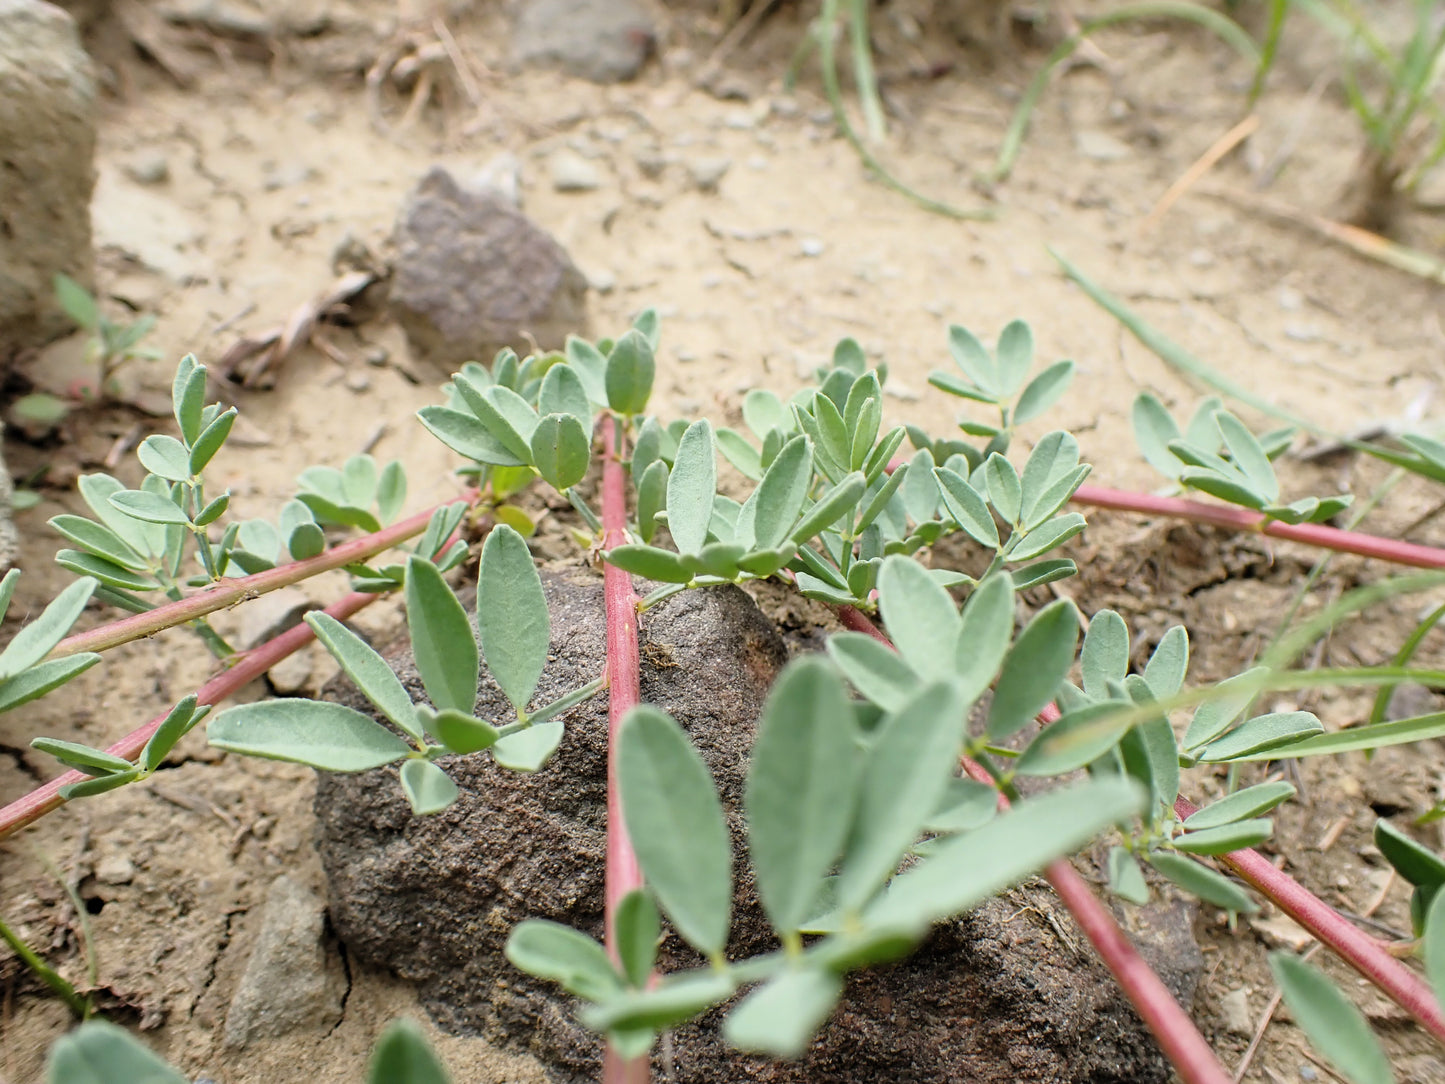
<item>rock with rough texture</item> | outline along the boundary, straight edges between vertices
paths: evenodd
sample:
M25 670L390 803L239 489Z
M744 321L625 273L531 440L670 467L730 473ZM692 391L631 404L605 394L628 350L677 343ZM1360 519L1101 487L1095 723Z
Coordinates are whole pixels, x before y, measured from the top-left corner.
M0 0L0 234L0 368L8 364L19 350L44 344L69 331L74 325L54 301L53 275L62 271L91 289L93 282L90 201L95 179L95 89L90 60L81 46L74 21L62 10L40 0Z
M321 775L316 799L320 852L330 885L332 920L355 957L416 982L427 1009L444 1025L529 1049L560 1083L596 1080L600 1063L599 1039L577 1023L575 1001L509 966L502 953L507 934L523 918L547 918L601 936L605 815L606 703L600 696L567 715L567 735L555 759L535 776L505 772L483 757L442 761L462 791L458 804L435 817L412 816L391 768L355 776ZM656 1054L659 1078L721 1084L742 1079L817 1084L885 1080L907 1084L940 1081L1163 1082L1169 1069L1150 1038L1046 886L1031 882L939 927L915 955L899 964L854 975L842 1002L802 1060L779 1064L731 1052L720 1039L721 1010L673 1033L666 1054ZM758 907L744 858L741 794L756 718L788 651L776 629L740 589L722 587L678 594L649 609L640 622L641 697L674 715L698 747L719 786L738 854L738 896L730 956L751 955L777 947ZM605 650L602 588L595 575L577 571L543 576L553 627L550 661L536 700L542 703L600 674ZM1130 911L1126 925L1177 996L1188 1004L1201 966L1187 907L1164 904ZM661 947L660 970L696 966L699 960L673 935ZM505 700L485 674L477 713L505 719ZM403 649L390 657L414 697L423 694L410 654ZM341 682L331 692L344 703L365 708L356 691Z
M638 0L525 0L517 14L512 37L513 52L525 64L554 68L599 83L613 83L633 79L656 47L656 29L647 7Z
M277 1037L300 1028L328 1029L341 1019L344 979L339 968L329 967L323 943L324 905L313 891L284 873L272 883L263 909L260 932L227 1014L224 1035L225 1047L240 1050L256 1039Z
M395 232L398 251L390 298L391 309L404 330L414 356L450 372L469 360L490 362L496 351L509 345L522 354L533 352L528 335L544 350L562 347L569 332L585 333L586 279L558 243L529 219L492 192L464 189L447 171L434 167L407 197Z

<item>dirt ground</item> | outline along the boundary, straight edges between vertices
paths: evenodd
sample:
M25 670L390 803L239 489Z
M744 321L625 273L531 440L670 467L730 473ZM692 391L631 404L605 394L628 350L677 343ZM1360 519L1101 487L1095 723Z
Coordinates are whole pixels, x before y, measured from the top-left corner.
M1064 73L1048 91L992 222L951 221L920 209L873 181L835 130L811 65L790 93L781 78L814 5L783 4L729 59L711 94L691 82L723 31L704 4L659 9L659 53L635 83L603 87L514 65L499 4L331 0L332 32L247 41L200 31L147 56L103 13L87 32L104 77L95 227L102 293L160 320L152 341L168 360L132 374L132 394L145 403L165 394L176 357L190 350L211 364L240 337L272 327L333 282L333 254L350 237L382 255L403 195L433 163L470 175L503 150L518 156L523 210L560 241L591 280L591 332L608 335L649 304L664 315L656 404L663 414L734 420L748 388L795 389L846 334L889 363L890 415L942 434L959 404L927 387L928 370L947 365L946 326L956 321L991 339L1014 316L1031 320L1042 358L1074 357L1080 368L1071 396L1025 436L1072 428L1102 484L1143 489L1160 483L1134 451L1128 405L1146 388L1185 413L1200 395L1065 280L1044 247L1051 244L1228 378L1339 432L1432 408L1445 348L1438 287L1371 263L1229 200L1194 191L1149 231L1140 225L1162 192L1242 115L1251 72L1228 48L1193 27L1131 24L1099 36L1099 63ZM341 1023L224 1052L224 1015L257 933L260 901L283 870L321 889L308 770L214 756L194 735L181 762L153 782L64 809L0 847L0 914L76 982L85 982L82 934L96 954L102 997L190 1075L224 1084L354 1081L384 1020L418 1012L415 992L388 976L352 967ZM274 513L305 465L339 463L365 446L408 467L411 510L456 492L452 457L411 419L446 377L409 360L399 329L378 321L326 332L335 357L307 348L287 359L272 390L231 391L246 423L215 468L240 515ZM1237 673L1268 643L1316 557L1303 549L1097 512L1072 552L1084 574L1056 586L1086 609L1119 608L1146 650L1170 623L1185 622L1194 640L1195 681ZM944 3L883 4L874 17L890 115L886 162L925 194L982 206L971 180L991 163L1014 102L1044 52L1007 34L966 46L942 32ZM1407 894L1368 840L1376 816L1417 815L1445 796L1439 745L1301 764L1301 800L1282 811L1269 852L1306 885L1388 937L1408 929ZM1267 196L1329 217L1341 209L1363 139L1337 88L1311 92L1333 61L1309 35L1287 40L1252 139L1204 184L1243 193L1286 155ZM25 748L37 733L105 745L196 687L210 671L204 651L177 632L117 651L62 693L0 718L0 803L53 775L53 763ZM6 445L12 471L39 484L42 504L21 516L26 568L10 627L62 585L45 519L82 506L67 486L77 472L98 469L117 440L169 423L125 409L75 417L61 442ZM1207 917L1199 931L1208 964L1194 1012L1228 1067L1236 1066L1272 995L1265 948L1306 944L1269 913L1231 929ZM32 1082L68 1017L8 955L0 954L0 1082ZM408 31L435 36L433 14L444 18L469 76L443 69L439 96L404 125L405 88L368 89L360 74ZM1412 595L1348 625L1317 651L1321 665L1382 662L1435 600ZM1331 965L1369 1014L1407 1082L1445 1080L1445 1058L1388 1001ZM1330 1079L1281 1010L1244 1079L1275 1083ZM535 1062L430 1029L456 1081L541 1081ZM1282 468L1295 493L1372 492L1386 472L1339 459ZM1396 487L1363 527L1386 535L1408 529L1439 497L1413 479ZM548 163L564 147L592 161L602 180L591 192L554 191ZM1369 696L1343 692L1298 699L1333 728L1360 721ZM1323 600L1386 571L1354 558L1333 561L1313 596ZM1433 252L1445 247L1439 219L1408 220L1407 239ZM397 606L383 601L358 621L378 636L397 628ZM1185 788L1197 800L1221 793L1223 777L1195 772ZM715 191L700 190L694 173L719 158L730 163ZM1445 545L1445 525L1429 520L1408 537ZM160 159L170 179L147 187L132 178ZM1438 633L1427 640L1420 661L1445 663ZM307 586L320 599L346 590L340 579ZM1114 6L1102 1L1072 5L1081 17ZM87 914L72 909L63 884L75 885Z

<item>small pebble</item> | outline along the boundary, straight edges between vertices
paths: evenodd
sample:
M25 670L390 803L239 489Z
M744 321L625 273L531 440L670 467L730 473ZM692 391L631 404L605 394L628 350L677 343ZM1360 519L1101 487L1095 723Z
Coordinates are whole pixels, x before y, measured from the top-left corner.
M699 400L687 397L678 397L674 399L674 404L683 415L692 416L697 414L701 408L701 404Z
M1299 1075L1300 1079L1307 1082L1311 1082L1318 1079L1318 1073L1312 1066L1306 1065L1301 1065L1299 1069Z
M818 257L825 251L825 243L821 239L815 238L803 238L800 244L800 250L803 256L808 257Z
M521 209L521 163L519 158L511 152L502 152L491 159L469 180L468 187L475 191L493 193L513 209Z
M151 151L138 153L123 165L123 170L130 179L141 185L157 185L170 180L169 164L165 156L159 152Z
M657 147L648 147L635 152L634 159L638 167L644 176L654 180L661 176L667 165L667 159Z
M695 352L687 348L679 347L674 352L676 360L680 363L690 363L696 360L697 356Z
M376 367L381 367L386 365L390 357L389 350L382 345L377 344L367 347L363 355L365 362L369 365Z
M349 373L346 378L346 384L349 389L357 393L361 393L370 389L371 385L371 378L364 372L357 371Z
M1318 341L1322 336L1318 325L1308 322L1289 322L1284 325L1283 330L1286 337L1296 342L1309 343Z
M607 294L612 292L616 285L616 276L610 269L600 268L594 270L587 275L588 281L592 289L600 294Z
M1300 292L1288 286L1281 286L1277 295L1279 307L1286 311L1297 311L1302 308L1304 299Z
M755 127L756 121L753 115L748 110L730 110L724 118L724 124L727 128L735 130L748 130Z
M113 885L122 885L131 883L135 877L136 869L133 863L127 856L111 856L101 860L96 866L95 873L97 880L104 884Z
M691 163L690 170L694 183L699 190L705 192L715 192L724 176L731 167L731 159L724 157L698 159Z
M1226 1026L1233 1034L1245 1037L1252 1036L1254 1029L1254 1023L1250 1013L1247 988L1240 987L1221 998L1220 1006Z
M1212 252L1206 249L1200 248L1196 248L1190 252L1188 258L1191 265L1201 268L1210 266L1215 262L1215 258Z
M578 192L594 190L601 186L601 174L594 164L573 151L566 149L555 152L550 161L550 170L554 189L560 192Z
M1099 161L1115 161L1129 157L1132 153L1130 147L1115 137L1105 132L1094 130L1082 130L1075 133L1075 144L1079 152L1086 157Z

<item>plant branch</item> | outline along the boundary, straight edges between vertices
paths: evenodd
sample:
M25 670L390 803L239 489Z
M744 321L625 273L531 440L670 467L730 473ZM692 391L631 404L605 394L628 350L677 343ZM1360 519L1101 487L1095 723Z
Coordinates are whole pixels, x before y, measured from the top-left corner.
M1186 499L1123 491L1085 484L1079 487L1071 499L1073 503L1087 506L1167 516L1239 530L1255 531L1269 536L1421 568L1445 569L1445 550L1398 540L1314 524L1288 524L1268 520L1262 514L1237 507L1207 504Z
M200 705L213 705L227 698L314 638L310 625L302 623L242 655L236 664L218 673L196 693ZM62 787L89 778L78 771L69 771L0 809L0 840L66 803L59 793ZM107 752L126 760L134 760L169 713L169 709L107 748ZM323 611L339 620L344 620L381 596L375 593L349 593Z
M249 576L209 587L183 599L65 638L47 657L53 659L84 652L98 652L146 637L269 592L371 557L423 532L436 509L458 501L449 501L375 532L334 547L316 557L290 563ZM467 490L458 500L470 502L476 499L476 490Z
M1067 860L1061 859L1047 866L1044 874L1152 1033L1185 1084L1233 1084L1229 1076L1201 1034L1156 973L1138 953L1109 912ZM891 647L891 641L862 613L849 605L835 609L841 621L852 630L865 632ZM995 786L995 782L984 767L964 757L964 768L974 779ZM1008 798L999 793L1000 808L1007 808ZM1056 707L1051 714L1046 723L1058 717Z
M1379 941L1363 932L1254 850L1246 849L1219 856L1221 861L1406 1010L1439 1041L1445 1044L1445 1015L1431 990L1423 981L1387 952ZM1176 813L1182 819L1196 811L1197 807L1180 797L1175 804Z
M618 905L626 894L643 886L642 875L623 821L617 752L620 728L625 715L640 702L640 659L638 639L638 599L629 573L610 564L604 564L607 655L606 668L609 690L605 904L605 940L615 963L619 959L615 935L615 918ZM604 550L626 543L626 501L625 436L612 413L602 417L602 513ZM646 1084L651 1073L648 1055L625 1061L609 1046L604 1059L603 1084Z

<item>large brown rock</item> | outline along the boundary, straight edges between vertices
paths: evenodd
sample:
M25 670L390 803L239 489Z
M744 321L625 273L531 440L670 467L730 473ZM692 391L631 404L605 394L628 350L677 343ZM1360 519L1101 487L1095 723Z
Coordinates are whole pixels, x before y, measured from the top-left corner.
M600 696L569 715L563 746L549 767L533 776L504 772L483 757L445 763L462 790L458 805L434 818L412 816L391 769L354 776L321 776L316 800L322 861L329 880L331 919L355 958L417 982L423 1001L440 1023L530 1050L560 1083L597 1080L601 1044L576 1022L572 999L512 968L501 954L510 929L524 918L549 918L601 935L605 815L606 704ZM1163 1082L1169 1073L1154 1044L1046 886L1030 883L938 928L917 954L896 966L858 974L805 1059L776 1064L728 1051L719 1036L720 1010L675 1033L655 1057L666 1079L733 1084L738 1079L818 1083L894 1082ZM742 860L741 791L756 718L788 651L777 631L742 590L726 587L677 594L646 612L640 627L643 699L673 713L696 743L719 785L738 851L739 897L730 954L747 955L775 948ZM553 623L552 653L538 701L545 701L601 674L605 650L602 588L596 576L580 570L543 577ZM1187 909L1164 904L1131 914L1131 928L1177 995L1188 1004L1201 965ZM671 936L662 946L662 970L697 964L690 951ZM408 650L391 659L414 696L422 689ZM506 716L502 695L485 679L478 712ZM337 699L364 708L354 689L338 687Z
M523 355L532 352L528 336L542 349L561 348L569 332L585 332L586 279L559 244L538 226L492 191L464 189L446 170L436 166L408 195L396 228L397 257L390 298L393 313L405 332L413 355L449 373L471 359L489 362L500 348L510 346Z
M95 177L95 87L89 58L82 48L73 19L61 9L40 0L0 0L0 372L23 349L39 346L69 331L74 325L54 301L53 277L63 271L90 289L93 285L90 203Z

